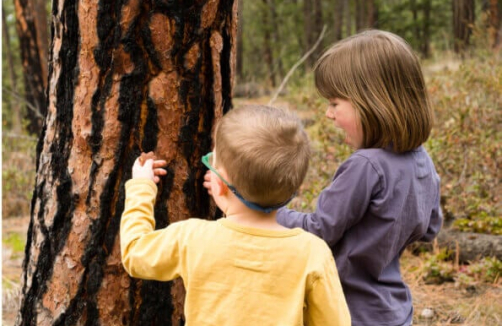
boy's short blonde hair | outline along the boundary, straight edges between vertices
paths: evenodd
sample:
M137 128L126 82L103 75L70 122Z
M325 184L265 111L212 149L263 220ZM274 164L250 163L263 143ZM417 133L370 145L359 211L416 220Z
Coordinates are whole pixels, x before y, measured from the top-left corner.
M349 37L335 44L320 57L314 69L316 86L321 95L328 99L340 98L346 100L350 100L360 118L363 132L363 148L383 148L391 145L397 153L411 150L419 146L428 139L433 123L433 114L419 61L410 46L400 37L392 33L376 30L369 30Z
M253 202L262 206L273 206L284 202L291 198L300 186L304 179L308 168L310 151L309 141L301 122L296 115L280 109L259 105L249 105L231 110L224 116L216 128L215 137L215 167L222 166L227 173L230 182L246 200Z

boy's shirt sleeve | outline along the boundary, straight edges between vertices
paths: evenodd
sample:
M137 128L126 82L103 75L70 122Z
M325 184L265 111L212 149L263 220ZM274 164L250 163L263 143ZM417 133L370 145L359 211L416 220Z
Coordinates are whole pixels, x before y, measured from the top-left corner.
M316 325L351 326L351 320L350 314L339 278L335 263L329 248L326 248L325 255L326 256L324 270L313 282L310 291L307 293L305 315L306 319L305 321L308 326Z
M121 218L120 235L121 252L123 265L129 275L139 278L163 281L171 280L181 276L183 263L182 246L183 230L184 222L174 223L166 228L155 231L154 208L157 187L153 181L146 179L132 179L125 184L126 192L125 207Z
M285 208L279 210L277 216L277 221L284 226L292 228L299 227L320 237L327 242L330 247L334 246L342 237L345 231L362 219L370 203L372 196L380 190L380 175L367 158L353 153L338 169L330 185L323 190L319 196L315 212L311 213L302 213Z

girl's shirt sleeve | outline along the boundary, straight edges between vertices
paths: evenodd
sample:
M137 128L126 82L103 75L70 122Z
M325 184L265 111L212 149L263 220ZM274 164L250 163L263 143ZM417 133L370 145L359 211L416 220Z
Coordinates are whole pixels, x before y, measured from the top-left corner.
M122 263L129 275L139 278L163 281L167 281L181 276L183 263L182 244L185 223L174 223L166 228L155 231L154 208L157 187L153 181L146 179L131 179L125 185L126 191L125 208L121 218L120 237Z
M359 155L356 152L339 167L330 185L323 190L319 196L315 212L311 213L302 213L284 208L279 210L277 216L278 222L284 226L289 227L299 227L320 237L327 242L329 246L335 245L342 237L345 231L358 222L364 215L368 207L373 196L379 191L381 177L377 171L366 157Z
M443 215L441 210L440 201L440 184L439 177L435 171L434 172L436 176L437 183L437 187L436 191L437 193L431 213L429 225L425 234L419 241L423 241L430 242L434 239L442 228L443 220Z

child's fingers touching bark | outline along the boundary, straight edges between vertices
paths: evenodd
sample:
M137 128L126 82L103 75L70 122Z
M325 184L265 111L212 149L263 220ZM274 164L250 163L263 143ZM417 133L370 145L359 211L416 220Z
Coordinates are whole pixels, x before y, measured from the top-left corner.
M163 169L168 163L164 160L154 160L154 158L149 158L145 160L144 155L137 158L133 166L132 173L132 177L136 179L142 178L149 179L157 183L160 181L160 176L166 175L167 173L165 169Z

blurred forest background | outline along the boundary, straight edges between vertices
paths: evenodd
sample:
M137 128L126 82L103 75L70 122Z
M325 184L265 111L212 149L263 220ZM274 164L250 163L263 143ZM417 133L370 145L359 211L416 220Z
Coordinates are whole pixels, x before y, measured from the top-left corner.
M342 137L323 117L326 104L314 90L311 69L316 59L324 49L334 42L364 29L375 28L391 31L405 38L421 58L436 114L436 125L426 146L436 164L442 180L442 206L445 217L445 231L452 232L444 241L431 247L419 246L406 253L402 260L404 273L414 294L416 312L415 321L418 325L444 325L465 323L472 325L502 325L501 283L502 261L502 206L500 202L502 191L502 53L502 0L239 0L239 17L234 105L250 102L265 104L279 95L274 104L294 110L303 118L313 142L314 154L310 171L298 197L291 205L299 210L312 210L315 206L315 198L328 183L339 164L350 155L351 150L343 144ZM44 0L2 0L2 161L3 279L4 314L14 308L35 177L36 146L46 110L46 93L50 39L51 2ZM432 317L424 313L429 307L433 312Z

